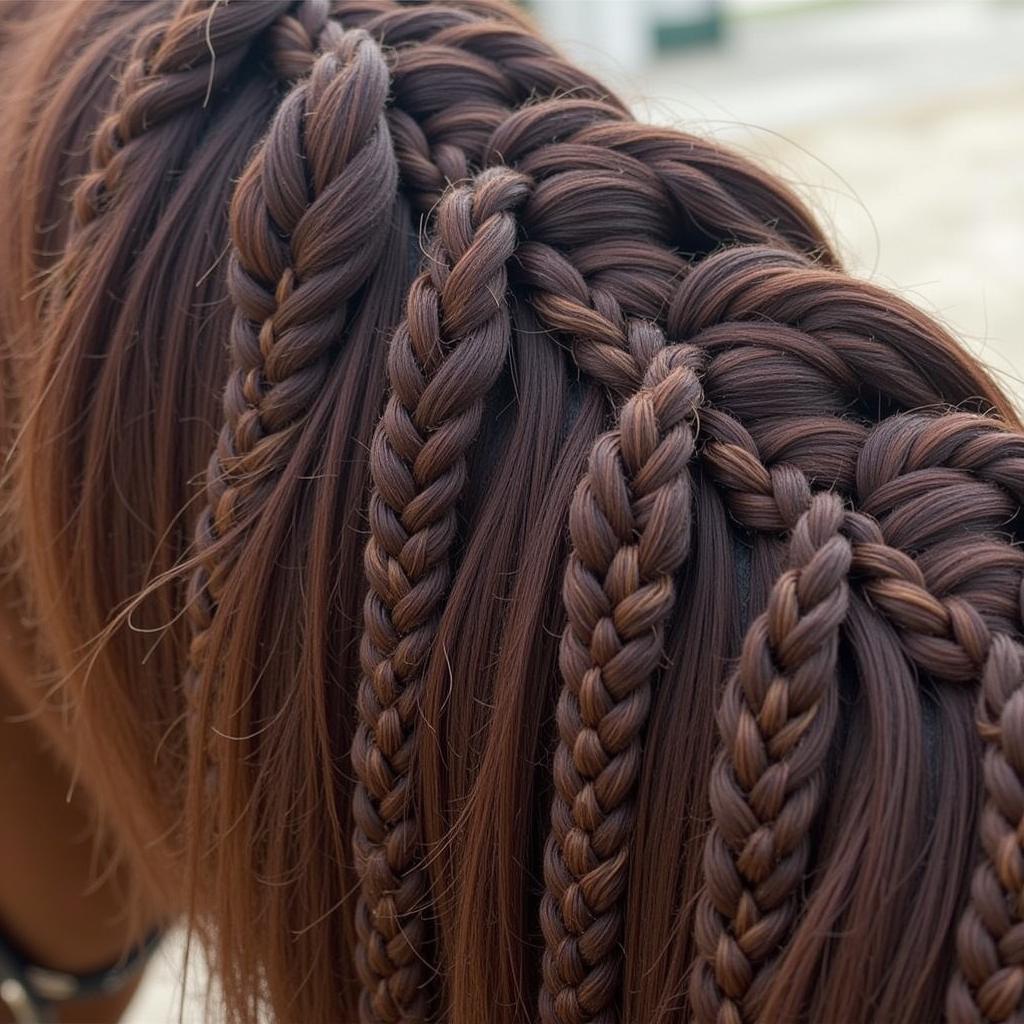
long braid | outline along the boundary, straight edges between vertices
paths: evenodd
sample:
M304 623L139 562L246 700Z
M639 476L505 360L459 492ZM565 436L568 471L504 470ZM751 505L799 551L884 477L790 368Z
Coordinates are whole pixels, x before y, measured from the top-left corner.
M992 611L981 612L969 598L937 595L916 561L886 543L883 530L867 517L858 517L851 569L875 608L899 631L907 657L935 679L978 686L978 730L985 747L984 764L985 801L977 822L981 854L957 933L958 967L947 990L946 1013L951 1024L975 1024L980 1021L1016 1021L1024 1018L1024 959L1019 938L1024 932L1024 909L1021 905L1022 874L1021 830L1024 825L1024 779L1022 716L1024 712L1024 652L1020 643L1024 578L1019 553L1013 561L1016 582L1005 623L992 623ZM1003 435L1013 450L1022 442L1017 435ZM982 574L990 560L981 555L976 563ZM981 607L992 608L990 596Z
M545 1022L614 1021L621 976L619 957L633 813L632 800L640 768L642 736L651 702L651 683L663 654L665 625L676 601L673 578L689 551L691 506L689 463L694 451L694 422L701 400L696 351L683 346L666 345L657 327L637 320L628 325L631 347L647 365L640 389L623 405L616 427L595 441L587 472L573 500L569 518L572 547L562 590L568 621L561 643L559 661L564 683L558 703L559 742L554 759L555 794L544 858L545 886L540 915L546 943L540 1013Z
M757 1020L773 975L773 960L783 948L793 923L810 853L809 830L821 803L824 787L824 763L838 718L839 691L837 669L839 630L849 603L850 542L842 535L843 507L837 496L824 492L815 497L795 524L789 546L789 567L773 584L767 607L746 633L738 666L727 683L717 713L723 745L712 771L710 797L714 825L705 844L704 867L707 886L697 909L696 940L702 958L691 973L691 1001L697 1021L733 1024Z
M396 196L397 172L384 113L389 78L379 46L361 30L347 32L329 21L319 37L326 48L307 78L290 92L276 114L267 139L238 184L231 210L233 246L228 283L236 306L231 331L232 366L223 400L225 421L206 473L206 503L196 523L196 546L199 563L191 579L189 610L193 632L189 690L192 694L204 669L218 590L231 570L242 533L259 516L262 503L288 458L346 331L349 302L378 266Z
M1024 888L1024 859L1021 836L1024 829L1024 652L1020 640L1024 616L1024 577L1017 559L1017 582L1008 627L994 628L973 603L958 596L943 598L934 594L917 563L885 544L881 531L869 521L863 528L863 537L855 548L853 567L864 579L863 587L876 607L899 629L909 658L935 678L978 686L978 731L984 746L983 770L985 798L977 823L980 855L956 936L957 966L947 990L946 1013L951 1024L1024 1020L1024 955L1021 950L1024 921L1021 893ZM1004 436L1012 452L1023 440L1017 435ZM942 433L944 425L939 421L932 433ZM1017 485L1024 483L1024 473L1017 473Z
M946 1014L950 1024L1024 1019L1024 954L1020 953L1024 926L1024 850L1024 652L1019 641L1024 630L1024 575L1002 608L986 593L986 606L999 608L1009 623L994 631L970 602L957 597L942 602L923 592L930 581L914 566L876 550L864 548L860 560L874 601L905 634L908 651L923 668L939 677L978 684L977 727L983 746L984 802L977 822L979 858L956 936L957 966L947 990ZM920 414L892 419L880 425L866 442L858 484L866 508L887 512L899 487L904 503L918 496L933 503L936 488L927 483L943 472L966 473L1006 497L1011 517L1024 499L1024 436L1008 432L992 419L958 413L939 417ZM979 548L972 552L971 563L981 573L992 558ZM1007 512L995 507L995 525L1008 521Z
M450 555L457 532L456 508L466 477L466 453L480 425L484 399L504 366L510 339L506 268L518 245L517 211L529 193L529 180L515 172L497 169L446 195L437 213L435 237L427 267L409 291L407 317L393 337L387 366L391 392L371 445L370 535L364 561L369 588L366 596L358 705L359 719L351 757L359 781L353 799L355 860L362 884L356 915L358 935L357 966L363 985L359 1011L364 1022L425 1020L428 1012L429 938L426 920L428 897L421 855L412 768L416 753L421 676L451 578Z
M1020 644L1003 635L995 635L981 671L981 690L978 702L978 728L985 745L984 764L985 802L980 814L979 829L982 857L971 882L970 897L957 932L958 969L951 980L947 996L947 1014L950 1024L972 1024L983 1020L1000 1021L1024 1019L1024 954L1021 950L1021 939L1024 934L1024 855L1021 836L1024 831L1024 656Z

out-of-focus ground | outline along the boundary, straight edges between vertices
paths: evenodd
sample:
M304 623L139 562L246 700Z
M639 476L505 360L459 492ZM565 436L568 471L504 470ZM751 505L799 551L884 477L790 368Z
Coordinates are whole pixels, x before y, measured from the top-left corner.
M571 21L537 3L535 11L567 50L618 88L642 117L726 140L775 170L798 188L830 224L849 269L898 290L941 319L1024 400L1024 4L981 0L865 0L861 3L800 5L792 2L746 6L727 21L724 37L715 48L689 50L636 67L624 67L573 35ZM206 977L199 964L190 965L189 989L180 1018L182 942L174 936L157 955L125 1020L130 1024L200 1024L214 1016L200 995ZM641 18L646 0L577 0L588 5L588 18L631 11Z

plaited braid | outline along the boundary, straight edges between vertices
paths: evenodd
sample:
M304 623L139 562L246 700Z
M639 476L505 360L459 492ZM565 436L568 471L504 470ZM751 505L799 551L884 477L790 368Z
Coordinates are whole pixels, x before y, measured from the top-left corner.
M183 0L171 19L151 25L140 36L123 71L114 107L97 129L92 145L91 169L76 189L74 200L75 221L80 229L90 224L103 212L114 194L144 135L159 128L181 111L200 106L235 73L259 35L294 5L294 0L262 0L258 3L223 3L210 0Z
M569 512L572 548L562 589L568 623L560 647L559 663L564 682L557 709L559 742L555 755L552 825L544 856L545 891L540 909L546 945L540 1011L544 1022L615 1021L621 969L619 951L633 814L632 799L640 768L642 736L650 706L652 678L663 655L665 624L676 600L673 576L686 559L690 541L691 497L689 463L694 451L694 423L701 400L696 351L685 346L665 345L660 331L648 322L631 321L628 328L630 347L647 366L641 387L622 407L616 428L598 438Z
M978 822L981 858L972 880L969 899L957 933L958 966L948 989L946 1011L951 1024L1024 1019L1024 961L1020 939L1024 926L1022 908L1021 837L1024 826L1024 771L1021 716L1024 711L1024 654L1019 643L1023 579L1018 558L1015 613L1012 618L1013 634L993 629L973 603L958 596L942 597L933 593L922 570L912 558L889 546L875 521L859 516L852 568L873 605L899 630L908 658L936 679L978 685L978 729L985 746L984 768L985 800ZM1019 448L1021 438L1007 435L1011 448Z
M702 958L691 973L691 1001L697 1021L730 1024L758 1020L766 991L773 978L773 959L784 946L793 923L810 853L809 829L820 805L824 786L824 762L838 717L837 659L840 627L848 607L851 548L841 531L845 515L839 497L826 492L816 496L794 526L789 548L789 568L774 582L767 607L746 633L738 666L726 685L718 711L723 746L711 774L710 799L714 823L705 846L704 863L707 886L698 906L695 935Z
M410 289L406 318L392 340L388 363L390 394L371 446L370 534L364 561L368 583L361 654L363 674L358 697L359 721L351 756L358 780L354 798L354 850L362 887L355 918L358 932L357 966L363 985L359 1011L364 1021L425 1020L428 1012L429 940L426 920L427 896L411 771L416 749L420 675L430 650L450 577L449 554L456 536L456 508L466 477L466 452L478 430L485 397L504 366L510 338L506 269L519 241L516 212L529 194L529 180L516 172L497 170L482 174L473 185L449 192L437 213L436 235L426 268Z
M872 600L901 631L908 654L928 673L957 683L978 683L977 725L984 747L983 771L985 798L978 821L980 859L972 878L969 898L957 931L958 966L947 991L946 1014L951 1024L1024 1020L1024 903L1024 839L1024 652L1019 641L1024 617L1024 573L1004 612L1012 632L996 629L969 599L934 594L927 577L915 563L880 546L880 538L866 530L869 539L859 547L856 562ZM918 415L882 424L870 437L865 452L887 456L863 461L878 468L874 474L859 473L859 488L878 514L890 508L895 485L911 481L910 499L935 501L936 486L925 489L929 480L942 481L941 473L967 474L1008 496L1004 509L996 507L993 519L1000 526L1017 512L1024 492L1024 437L1001 429L992 420L961 414L938 417ZM988 561L980 550L971 561L982 572Z
M1024 825L1024 656L1019 643L999 634L993 637L981 671L981 690L978 703L978 727L985 743L984 772L986 797L979 824L983 855L971 882L970 897L957 933L958 968L949 986L946 1012L951 1024L974 1024L979 1021L1021 1021L1024 1017L1024 955L1021 950L1024 933L1024 856L1021 837Z
M232 368L224 394L224 423L206 473L206 502L195 527L199 563L192 577L188 604L193 634L190 657L193 689L202 670L220 582L234 565L232 553L242 531L259 513L261 502L288 459L347 327L348 303L375 269L386 241L396 194L397 170L384 113L389 77L379 46L362 30L347 32L329 21L318 38L329 49L316 61L308 78L290 92L277 112L265 142L239 182L231 210L233 248L228 281L235 308L231 334Z

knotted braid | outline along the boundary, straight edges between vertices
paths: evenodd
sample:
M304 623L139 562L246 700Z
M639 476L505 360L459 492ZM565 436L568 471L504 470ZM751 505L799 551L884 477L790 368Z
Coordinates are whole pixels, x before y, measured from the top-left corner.
M75 221L80 229L92 223L108 205L144 136L169 121L180 111L203 107L213 93L235 73L260 34L293 6L294 0L262 0L258 3L223 3L210 0L184 0L170 19L151 25L141 34L123 71L113 109L100 123L93 140L90 171L77 186L74 198Z
M540 911L545 944L540 1012L545 1022L615 1021L621 969L620 947L633 815L632 799L640 768L642 736L650 706L652 678L664 653L664 627L676 601L673 575L686 559L690 544L691 490L689 465L694 449L694 423L701 401L696 352L686 346L666 345L660 331L650 323L634 320L628 325L630 348L648 363L641 386L623 405L615 428L595 441L586 474L573 499L569 520L572 548L563 583L563 600L568 619L558 661L564 682L557 709L559 739L554 762L555 793L544 857L545 890Z
M691 973L691 1001L697 1021L733 1024L757 1020L766 990L772 984L774 959L784 946L794 920L810 852L809 830L823 798L824 762L838 717L837 662L839 631L849 603L850 542L841 534L845 514L838 496L825 492L816 496L794 526L789 548L789 568L774 582L766 609L747 630L738 667L727 682L718 710L722 745L711 775L710 798L714 824L704 847L706 888L697 907L696 941L702 958Z
M451 575L450 554L457 533L457 505L466 479L466 453L480 425L484 399L504 367L510 339L506 268L519 243L516 212L528 195L530 181L514 171L497 169L447 194L436 215L436 233L425 269L410 288L406 317L392 340L388 361L389 397L371 445L370 535L363 560L369 586L365 604L357 730L351 754L358 781L353 800L354 852L362 885L355 918L359 941L355 962L363 985L359 1010L363 1021L425 1020L428 1010L429 945L426 880L422 865L412 770L417 740L421 674L430 651Z
M319 38L329 48L315 63L309 77L291 91L278 109L265 142L245 171L235 193L231 211L233 250L229 267L229 287L235 306L230 339L231 368L224 394L224 423L206 473L206 503L198 518L195 537L198 564L192 576L188 607L193 634L190 658L192 692L203 669L218 590L232 567L242 531L255 519L276 477L286 464L346 331L349 303L376 268L386 241L396 195L397 171L384 112L390 78L379 47L366 33L328 23Z

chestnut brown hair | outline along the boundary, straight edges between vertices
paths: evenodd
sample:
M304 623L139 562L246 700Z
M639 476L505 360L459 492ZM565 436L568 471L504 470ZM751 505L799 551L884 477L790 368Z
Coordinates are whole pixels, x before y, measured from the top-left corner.
M845 273L811 214L782 183L707 137L637 123L618 99L547 45L514 8L480 0L407 4L383 0L187 0L140 5L108 1L12 6L4 20L5 156L0 202L7 535L31 628L50 659L81 774L136 877L146 913L187 916L210 951L232 1020L253 1022L266 1006L282 1021L621 1022L974 1022L1024 1019L1024 705L1022 646L1024 444L1012 406L975 359L913 305Z

